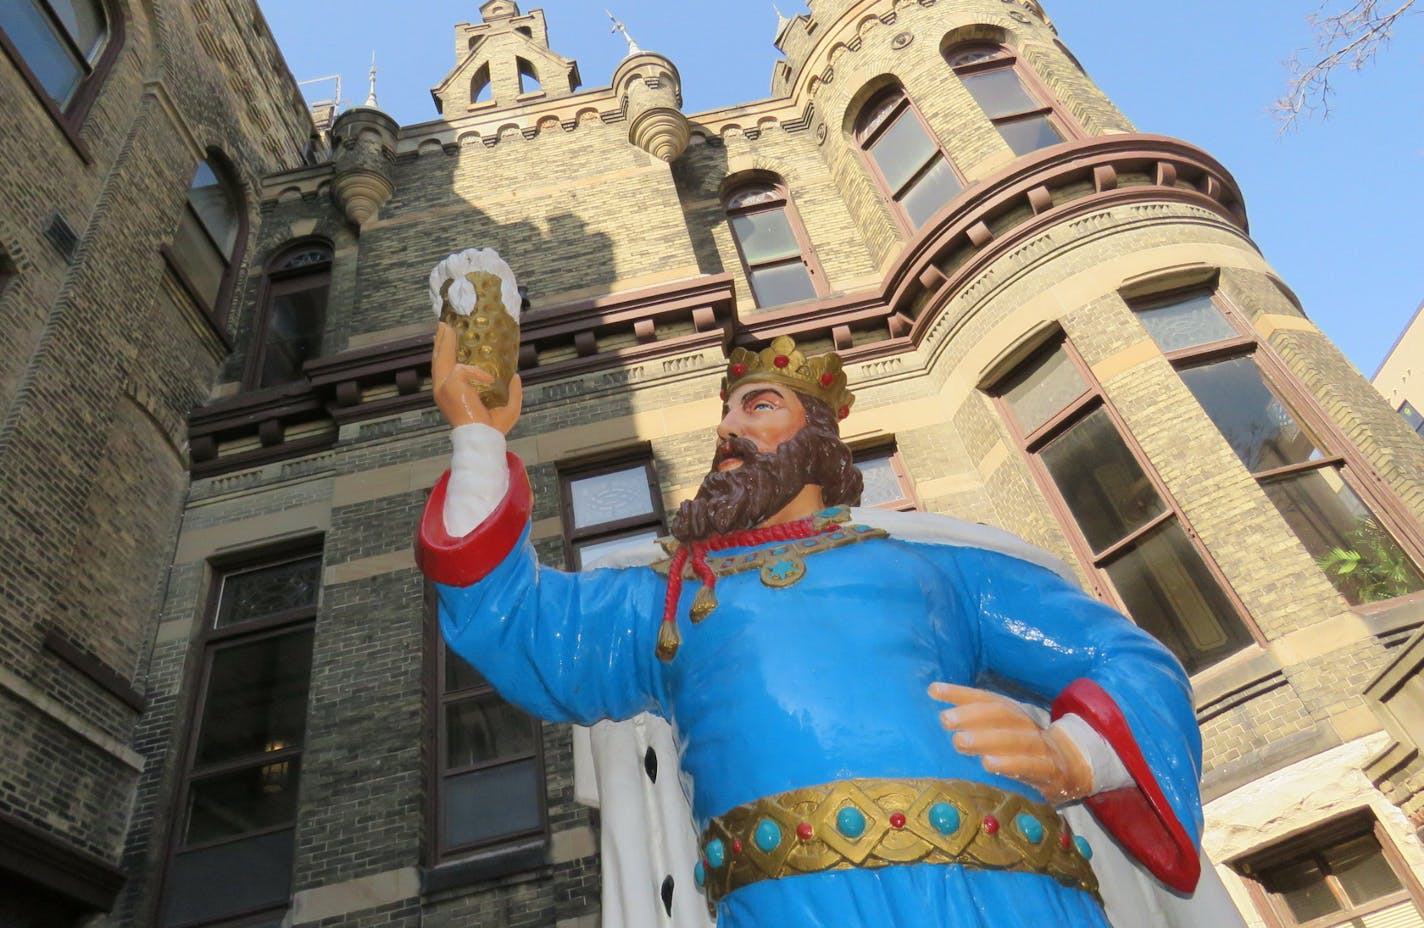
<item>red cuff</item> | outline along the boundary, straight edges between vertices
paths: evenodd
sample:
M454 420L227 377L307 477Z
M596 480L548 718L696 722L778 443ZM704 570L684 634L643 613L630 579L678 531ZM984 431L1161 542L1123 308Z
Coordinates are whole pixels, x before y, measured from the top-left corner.
M1197 850L1161 790L1116 703L1099 685L1087 679L1078 679L1064 689L1052 706L1053 720L1068 714L1078 715L1105 739L1114 750L1135 782L1135 787L1127 787L1089 797L1084 802L1102 825L1158 878L1171 888L1188 894L1194 890L1200 875L1200 862Z
M444 521L444 506L450 473L443 474L432 491L422 516L415 545L415 561L425 575L435 582L453 586L468 586L482 579L495 569L512 550L529 522L532 505L532 494L527 475L520 459L510 451L506 455L510 475L508 491L492 513L476 528L465 536L455 537L447 533Z

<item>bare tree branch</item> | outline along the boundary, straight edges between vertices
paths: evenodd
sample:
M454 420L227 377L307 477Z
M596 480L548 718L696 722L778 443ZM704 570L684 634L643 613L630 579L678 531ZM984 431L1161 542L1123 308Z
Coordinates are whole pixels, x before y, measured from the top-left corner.
M1295 127L1299 120L1317 115L1329 117L1332 88L1331 77L1342 64L1352 70L1359 70L1366 66L1390 40L1398 20L1410 12L1418 0L1404 0L1390 12L1382 12L1380 0L1347 0L1349 6L1337 12L1329 12L1333 0L1322 0L1314 13L1307 17L1314 33L1315 45L1308 53L1313 62L1306 64L1297 52L1286 64L1291 75L1286 94L1272 106L1283 133Z

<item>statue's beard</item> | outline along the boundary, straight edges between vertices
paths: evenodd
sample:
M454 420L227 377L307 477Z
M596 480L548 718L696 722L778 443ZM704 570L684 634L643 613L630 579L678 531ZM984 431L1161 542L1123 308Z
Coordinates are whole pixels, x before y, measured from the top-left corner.
M713 461L712 470L704 479L695 497L682 503L671 523L671 533L681 541L700 541L712 536L756 527L786 507L807 485L824 483L820 478L828 461L844 459L849 467L849 456L837 435L807 426L769 453L760 452L754 443L744 438L733 438L719 445ZM740 458L741 466L720 472L717 467L728 458Z

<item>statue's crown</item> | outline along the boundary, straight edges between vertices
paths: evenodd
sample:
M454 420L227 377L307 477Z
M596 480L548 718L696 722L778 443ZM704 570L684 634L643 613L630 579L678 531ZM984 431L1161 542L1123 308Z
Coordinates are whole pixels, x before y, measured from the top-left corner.
M745 381L778 383L824 401L841 420L847 416L855 398L847 389L847 380L840 355L830 352L809 358L797 348L793 339L787 336L781 336L772 340L769 346L757 352L738 347L732 351L722 386L724 401L739 384Z

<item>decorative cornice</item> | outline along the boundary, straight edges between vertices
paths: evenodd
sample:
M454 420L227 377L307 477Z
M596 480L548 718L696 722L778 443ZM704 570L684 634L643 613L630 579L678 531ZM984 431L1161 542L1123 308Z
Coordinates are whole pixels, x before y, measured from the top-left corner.
M341 424L429 406L430 338L416 336L312 360L304 366L304 380L267 390L244 393L213 402L194 411L188 420L192 476L207 477L316 451L335 444ZM521 320L520 374L528 386L626 368L650 360L681 357L698 351L713 350L720 356L728 352L736 322L734 285L729 274L702 277L525 312Z

